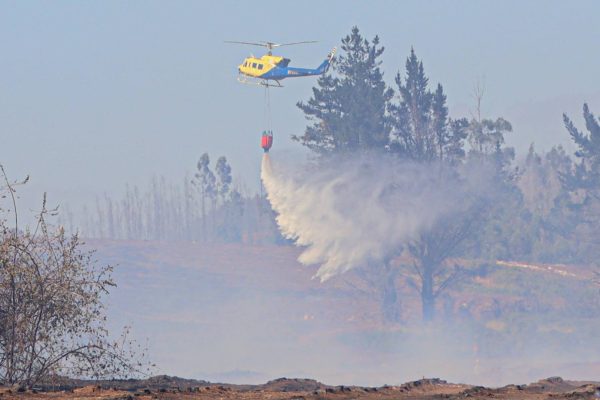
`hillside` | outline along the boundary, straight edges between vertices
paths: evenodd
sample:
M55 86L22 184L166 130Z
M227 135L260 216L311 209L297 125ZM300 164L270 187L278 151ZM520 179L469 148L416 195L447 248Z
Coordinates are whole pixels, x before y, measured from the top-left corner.
M109 298L109 313L114 331L120 326L131 325L136 338L149 346L152 359L160 366L157 372L208 380L235 383L259 383L281 376L312 378L332 384L383 385L409 381L425 376L440 376L449 381L491 385L531 382L546 376L560 375L570 379L592 379L600 375L600 366L597 362L600 340L597 334L600 301L597 288L591 283L584 268L566 267L571 275L545 269L526 268L517 265L482 268L476 276L438 299L438 323L423 327L419 322L420 305L417 292L406 283L412 271L404 271L398 277L402 307L402 324L387 326L382 323L378 292L358 273L349 273L322 283L312 278L317 268L302 266L296 260L298 249L284 246L258 246L136 241L90 241L87 245L97 250L96 259L115 266L115 277L118 285Z

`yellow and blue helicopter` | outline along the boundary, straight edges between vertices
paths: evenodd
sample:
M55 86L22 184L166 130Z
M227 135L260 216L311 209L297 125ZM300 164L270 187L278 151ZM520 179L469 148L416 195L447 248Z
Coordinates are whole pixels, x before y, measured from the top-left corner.
M259 58L252 56L245 59L243 63L238 66L238 81L245 84L251 84L269 87L284 87L280 84L280 80L293 77L300 77L320 75L324 74L329 68L333 60L336 48L334 47L325 60L316 68L305 68L289 67L290 59L272 54L273 48L307 43L316 43L316 41L306 41L280 44L271 42L249 42L227 41L225 43L233 43L265 47L268 49L268 53ZM256 79L259 81L252 81Z

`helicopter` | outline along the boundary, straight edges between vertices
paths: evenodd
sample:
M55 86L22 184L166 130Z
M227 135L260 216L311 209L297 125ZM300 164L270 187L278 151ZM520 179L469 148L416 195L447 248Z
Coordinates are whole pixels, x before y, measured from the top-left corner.
M258 85L268 87L282 87L280 80L293 77L301 77L319 75L324 74L329 68L333 60L336 50L335 46L325 60L316 68L305 68L289 67L290 59L280 56L276 56L272 54L272 50L278 47L310 43L316 43L316 41L306 41L280 44L271 42L251 42L225 41L225 43L232 43L266 47L268 51L266 55L258 58L253 55L245 59L243 63L238 66L238 70L239 74L237 79L240 83Z

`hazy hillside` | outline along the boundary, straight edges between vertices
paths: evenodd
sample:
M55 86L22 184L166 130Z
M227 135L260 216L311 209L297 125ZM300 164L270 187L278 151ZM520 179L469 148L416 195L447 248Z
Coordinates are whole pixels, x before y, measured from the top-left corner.
M322 283L312 278L317 268L301 266L296 260L300 250L293 247L228 245L139 241L88 241L89 246L97 249L97 260L115 265L115 276L118 286L109 299L112 326L132 325L137 340L149 340L153 362L157 362L160 372L201 379L256 383L281 376L315 378L330 384L392 384L434 374L449 380L481 384L496 384L526 382L553 375L589 380L600 375L600 366L597 362L600 339L595 332L600 311L600 296L583 269L565 267L566 275L555 270L502 266L483 269L457 291L452 291L439 302L440 321L435 329L420 326L419 319L420 305L417 292L406 283L411 270L398 277L403 323L391 326L382 324L378 293L356 273L349 273Z

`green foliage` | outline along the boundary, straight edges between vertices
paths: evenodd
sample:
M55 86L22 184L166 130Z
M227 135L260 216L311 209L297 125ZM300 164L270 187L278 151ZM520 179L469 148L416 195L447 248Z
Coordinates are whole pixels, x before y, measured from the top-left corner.
M571 240L579 246L578 251L586 261L598 265L600 257L600 125L598 120L584 103L583 110L583 115L588 133L584 133L578 130L573 123L567 116L563 115L565 126L578 150L574 153L579 160L571 172L565 175L565 185L569 192L569 196L565 202L569 208L571 218L575 219L579 223L568 225Z
M306 103L300 101L297 105L312 123L307 127L304 135L292 137L310 149L320 154L354 152L368 150L383 150L389 143L390 126L386 112L387 105L393 95L393 91L385 85L380 67L380 58L385 49L379 46L379 40L377 36L370 42L361 36L358 27L353 27L351 34L342 39L341 54L331 70L336 74L325 74L318 79L318 87L313 88L313 97Z
M225 202L229 194L232 181L231 171L231 167L224 156L220 156L215 165L216 179L216 190L217 194L223 202Z
M466 119L451 120L448 116L448 110L442 85L438 84L435 92L431 92L428 88L429 79L425 75L423 64L417 57L415 52L413 48L406 62L406 76L404 80L399 72L395 79L400 96L398 104L389 104L389 108L393 127L391 146L391 150L404 158L419 161L427 161L440 160L455 163L464 157L464 140L467 135L466 129L468 124Z
M501 148L505 142L504 135L507 133L512 131L512 125L501 117L495 120L488 119L478 120L473 119L470 123L469 127L468 140L471 147L471 152L478 155L490 155L496 153L498 148Z
M502 238L507 249L522 241L510 241L505 238L507 229L515 226L502 223L509 217L512 222L521 210L520 197L512 182L514 177L510 167L514 159L514 150L504 146L504 134L513 128L505 119L468 121L464 118L454 120L449 117L447 98L440 83L431 92L423 64L412 48L405 64L405 75L397 73L395 80L399 96L394 99L392 89L386 88L380 68L379 57L384 53L377 36L370 43L360 35L358 28L354 27L351 33L342 40L342 54L334 69L336 74L321 77L308 103L299 102L298 106L312 123L307 127L304 136L294 138L312 150L322 155L338 153L377 151L391 153L401 159L426 164L439 170L438 178L444 180L455 179L457 190L461 187L459 169L465 162L465 139L470 138L469 167L477 168L484 164L491 164L494 181L498 189L506 193L501 196L489 193L465 198L462 211L445 218L409 243L398 243L398 254L404 246L415 259L414 264L420 275L424 319L433 319L435 299L441 291L462 276L461 271L446 268L444 260L464 254L467 242L477 241L478 255L489 256L493 252L476 234L487 231L483 238L497 241ZM384 315L395 315L391 311L384 308ZM380 285L383 292L392 292L384 285ZM384 265L381 270L394 272ZM389 281L383 276L382 282Z
M576 169L570 178L569 182L571 189L584 189L586 197L593 197L600 201L600 127L599 120L591 113L587 104L583 105L583 115L588 133L583 133L577 129L571 120L563 113L563 117L566 128L578 149L574 154L579 158L580 162L576 165Z
M212 198L216 197L217 193L216 179L214 174L210 168L210 158L208 153L203 153L197 163L197 171L194 176L195 180L194 182L202 193L203 198Z
M576 262L580 261L577 256L577 245L571 241L569 232L574 229L576 221L568 204L569 200L569 194L564 185L564 177L569 174L572 169L572 161L561 146L554 147L544 155L538 155L532 143L517 181L517 185L523 196L523 214L530 216L527 225L520 223L522 227L527 229L530 251L526 253L515 253L512 258L528 259L543 262Z

